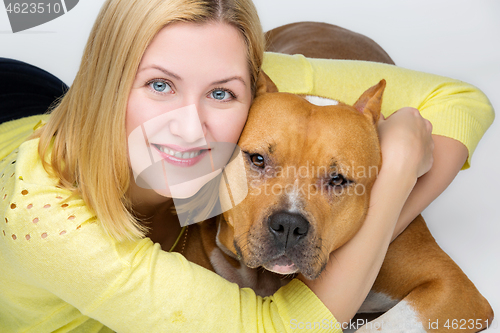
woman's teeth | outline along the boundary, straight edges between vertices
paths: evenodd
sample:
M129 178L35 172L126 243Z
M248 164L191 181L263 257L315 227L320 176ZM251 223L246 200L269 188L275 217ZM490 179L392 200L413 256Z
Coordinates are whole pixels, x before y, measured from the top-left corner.
M193 158L199 155L204 151L200 150L188 152L181 152L175 151L163 146L158 146L158 149L162 152L168 155L183 159L186 159Z

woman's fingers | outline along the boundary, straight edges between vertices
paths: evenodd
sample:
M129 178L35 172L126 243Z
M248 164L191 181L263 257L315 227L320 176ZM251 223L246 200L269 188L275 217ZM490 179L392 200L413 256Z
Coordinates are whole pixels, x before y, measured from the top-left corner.
M430 170L433 161L432 154L434 147L432 139L432 124L427 120L423 118L418 110L410 107L406 107L399 110L386 119L379 122L378 127L384 165L386 167L402 167L415 174L417 178Z

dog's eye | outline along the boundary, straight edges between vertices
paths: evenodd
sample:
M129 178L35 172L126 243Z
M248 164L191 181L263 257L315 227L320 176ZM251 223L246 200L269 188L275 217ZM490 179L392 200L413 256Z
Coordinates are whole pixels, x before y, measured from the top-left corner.
M265 164L263 156L259 154L254 154L249 157L254 165L260 168L263 168Z
M334 187L341 186L345 186L349 184L349 182L345 177L340 174L335 174L331 179L329 183L330 186Z

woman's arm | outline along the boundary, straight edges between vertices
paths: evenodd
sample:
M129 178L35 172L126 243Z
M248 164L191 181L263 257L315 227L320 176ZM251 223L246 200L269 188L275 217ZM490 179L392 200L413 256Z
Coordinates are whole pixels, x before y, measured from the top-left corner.
M313 59L308 59L301 55L292 56L283 54L266 52L264 57L263 70L269 75L280 91L301 94L315 95L339 100L348 104L352 105L366 89L384 79L388 82L383 97L382 112L386 117L404 107L413 107L419 110L424 118L428 119L433 124L433 134L457 140L467 147L468 152L467 160L462 169L468 168L474 151L480 139L492 123L494 118L494 110L488 98L476 87L461 81L384 64L361 61Z
M332 253L326 269L318 279L309 281L302 277L299 278L312 289L332 312L338 321L342 323L349 321L359 308L370 290L380 269L401 211L418 177L425 173L431 168L433 144L431 134L432 127L429 122L421 117L417 109L405 108L397 112L387 120L381 120L379 130L383 160L382 168L371 192L370 205L364 224L355 236L343 246Z
M402 170L382 168L378 178L371 192L370 208L366 219L362 227L350 241L330 255L330 259L325 270L317 280L311 281L300 278L320 299L329 309L340 323L348 322L355 314L367 296L373 284L382 264L393 234L395 223L405 201L416 181Z
M398 220L392 238L393 241L413 220L417 216L435 199L444 191L457 175L467 159L468 151L466 147L460 142L454 139L438 135L432 135L435 146L433 154L434 162L431 169L427 173L420 177L405 203Z
M188 261L179 253L167 253L148 239L118 242L108 236L94 214L78 196L70 197L70 192L59 187L57 179L48 175L42 166L37 150L38 138L23 143L19 149L0 162L0 225L0 315L8 313L0 321L0 331L20 331L28 330L52 332L70 323L88 332L98 332L104 325L118 332L288 332L294 324L308 321L313 322L325 320L334 324L336 320L321 301L300 281L294 280L270 297L260 298L249 288L241 289L218 275Z
M468 168L474 151L479 141L494 119L494 111L487 97L477 88L461 81L439 76L405 69L390 65L360 61L311 59L298 55L293 56L275 53L266 53L263 68L281 91L295 93L316 95L340 100L352 105L364 90L383 78L388 82L383 98L382 111L386 117L399 109L409 106L419 109L423 117L431 121L433 128L433 137L435 141L434 164L431 170L418 180L405 205L395 229L393 239L399 235L414 218L419 214L438 196L445 190L460 170Z

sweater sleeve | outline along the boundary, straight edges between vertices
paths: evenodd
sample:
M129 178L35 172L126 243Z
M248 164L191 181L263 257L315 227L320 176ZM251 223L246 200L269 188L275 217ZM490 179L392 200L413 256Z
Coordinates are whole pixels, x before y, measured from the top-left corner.
M0 276L0 317L14 309L20 309L9 323L19 329L19 323L27 319L31 322L22 327L37 331L51 331L76 326L90 318L118 332L289 332L300 323L321 322L322 326L310 331L322 331L326 325L333 328L336 322L330 312L308 288L298 280L294 280L270 297L260 298L251 289L241 289L212 272L190 262L178 253L167 253L149 239L118 242L107 236L94 215L79 197L69 198L69 192L56 186L57 182L46 173L36 152L38 139L24 142L18 153L0 163L2 172L0 207L1 216L0 264L4 269Z
M494 118L494 110L488 98L477 88L469 84L456 80L440 76L405 69L391 65L363 61L316 59L308 59L301 55L288 55L267 52L264 58L263 69L275 83L280 91L293 93L314 95L338 100L352 106L363 92L383 79L388 81L383 99L382 112L386 117L401 108L409 106L419 109L423 117L431 121L433 128L433 134L449 137L459 141L467 147L469 153L468 158L462 169L467 169L470 165L470 160L479 141L492 123Z

